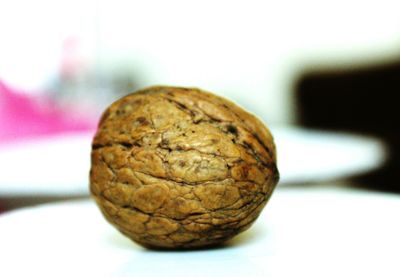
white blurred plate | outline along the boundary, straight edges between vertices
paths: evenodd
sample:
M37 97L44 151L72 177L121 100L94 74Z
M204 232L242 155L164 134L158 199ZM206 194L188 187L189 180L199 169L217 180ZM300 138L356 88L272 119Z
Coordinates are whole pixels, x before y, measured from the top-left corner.
M277 146L278 166L281 173L281 184L327 181L348 177L356 174L360 174L379 167L386 161L386 153L385 144L380 140L376 138L348 133L338 132L319 131L288 127L284 128L279 128L272 128L272 132Z
M23 196L36 195L55 196L88 194L88 187L90 163L90 154L92 134L86 133L81 134L70 134L51 137L43 139L25 141L9 145L0 146L0 195L5 196Z
M397 217L400 206L400 199L398 195L383 194L336 188L323 188L305 189L289 187L277 189L263 212L254 225L246 232L232 240L227 247L200 251L152 251L144 249L123 236L103 219L98 209L92 201L75 201L39 206L34 208L17 210L0 216L0 276L181 276L382 276L400 276L398 261L400 245L400 222Z
M90 147L92 134L74 134L55 137L0 147L0 196L28 196L32 195L59 196L83 195L88 194L88 183L90 164ZM385 159L385 149L383 143L376 139L372 138L341 133L318 132L295 128L273 128L272 131L274 135L278 151L278 165L281 175L281 184L324 181L345 177L373 169L381 165Z

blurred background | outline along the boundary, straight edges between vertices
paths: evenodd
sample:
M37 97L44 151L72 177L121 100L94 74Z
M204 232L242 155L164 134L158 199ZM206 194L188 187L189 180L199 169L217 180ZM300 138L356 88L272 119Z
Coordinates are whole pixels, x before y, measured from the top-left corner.
M258 116L271 128L275 136L282 178L280 188L330 186L396 193L400 191L399 178L399 129L397 121L398 105L397 97L400 91L400 1L316 1L312 0L296 1L153 1L87 0L83 1L3 0L0 4L0 211L47 202L88 196L88 181L90 144L101 112L114 100L137 89L156 84L197 87L217 93L234 101Z

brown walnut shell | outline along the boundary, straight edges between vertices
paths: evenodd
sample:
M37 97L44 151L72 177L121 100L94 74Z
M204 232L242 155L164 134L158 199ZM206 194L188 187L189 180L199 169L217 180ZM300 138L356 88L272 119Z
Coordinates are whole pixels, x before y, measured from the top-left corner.
M276 153L273 139L269 131L257 118L231 102L225 99L199 89L157 86L148 88L126 96L112 104L103 114L93 141L91 157L90 190L106 219L124 234L138 243L147 247L168 248L193 248L214 245L225 241L250 227L259 215L280 178L276 165Z

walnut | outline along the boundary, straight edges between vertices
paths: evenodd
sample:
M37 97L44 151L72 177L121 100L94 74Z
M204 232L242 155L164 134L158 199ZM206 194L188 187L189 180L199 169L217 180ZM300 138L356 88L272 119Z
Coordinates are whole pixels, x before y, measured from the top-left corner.
M157 86L148 88L126 96L112 104L102 116L92 147L90 181L90 190L106 219L128 237L145 247L168 248L194 248L218 244L227 240L250 227L259 215L280 178L276 165L276 152L272 136L266 127L254 116L227 100L199 89Z

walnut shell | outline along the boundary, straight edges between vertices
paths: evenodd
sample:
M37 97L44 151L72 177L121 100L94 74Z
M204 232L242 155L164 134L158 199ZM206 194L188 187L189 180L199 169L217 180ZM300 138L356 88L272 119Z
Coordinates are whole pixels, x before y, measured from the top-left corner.
M250 227L264 207L279 179L279 175L276 165L276 152L272 136L266 127L254 116L227 100L199 89L157 86L148 88L126 96L112 104L103 115L93 142L91 157L90 190L106 219L128 237L145 247L168 248L194 248L217 244L225 241Z

